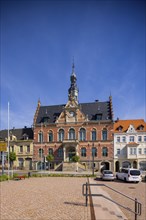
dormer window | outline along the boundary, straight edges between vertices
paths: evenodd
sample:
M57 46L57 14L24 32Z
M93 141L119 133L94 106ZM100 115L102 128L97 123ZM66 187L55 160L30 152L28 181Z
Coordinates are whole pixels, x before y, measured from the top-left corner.
M120 125L117 129L118 131L122 131L123 127L121 126Z
M49 117L47 116L43 118L43 122L45 123L48 123L49 121Z
M24 134L23 137L24 140L28 140L28 135L26 134Z
M145 129L144 128L144 127L145 126L141 125L136 129L141 130Z
M96 114L95 117L96 120L102 120L102 114Z

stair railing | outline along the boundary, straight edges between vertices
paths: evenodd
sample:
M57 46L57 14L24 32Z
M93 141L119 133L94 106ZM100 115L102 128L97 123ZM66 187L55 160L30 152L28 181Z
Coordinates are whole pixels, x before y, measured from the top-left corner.
M91 184L86 182L86 184L83 184L82 187L82 193L84 197L85 195L85 202L87 207L88 203L88 197L91 196L100 196L110 201L127 210L135 214L135 220L137 220L137 216L140 216L142 211L142 204L136 200L138 199L136 198L134 199L114 189L104 184ZM93 186L102 186L106 187L119 194L129 199L130 200L134 201L134 205L135 209L134 211L129 208L124 206L108 197L107 197L102 194L95 194L89 193L92 191L88 189L90 188L89 187Z

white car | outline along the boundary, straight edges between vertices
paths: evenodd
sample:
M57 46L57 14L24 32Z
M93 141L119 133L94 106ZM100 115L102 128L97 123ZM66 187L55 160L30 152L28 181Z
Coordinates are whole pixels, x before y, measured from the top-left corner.
M115 178L113 172L110 170L103 170L102 172L101 179L104 180L112 180L112 182Z
M122 168L119 170L120 171L116 173L116 178L127 182L137 182L137 183L141 181L142 180L141 175L141 174L140 170L132 168Z

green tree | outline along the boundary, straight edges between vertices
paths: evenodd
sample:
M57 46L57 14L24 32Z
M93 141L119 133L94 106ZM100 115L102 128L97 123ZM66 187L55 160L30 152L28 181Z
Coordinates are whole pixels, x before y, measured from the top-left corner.
M79 162L80 161L80 157L76 155L72 157L72 161L75 162Z
M14 152L10 152L9 154L10 168L14 167L13 166L13 163L16 159L16 153ZM8 154L7 156L7 161L8 159Z
M75 162L76 164L76 173L78 170L78 162L80 161L80 157L77 155L76 155L72 157L72 162Z
M50 171L50 162L54 161L54 156L52 154L48 154L46 158L46 159L48 162L48 168Z

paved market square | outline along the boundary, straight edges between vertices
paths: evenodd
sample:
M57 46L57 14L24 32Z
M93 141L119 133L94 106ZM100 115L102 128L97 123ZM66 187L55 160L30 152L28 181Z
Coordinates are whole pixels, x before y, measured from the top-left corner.
M86 183L87 178L71 177L42 177L40 178L31 178L23 180L16 181L12 180L3 182L0 183L1 215L1 220L14 220L18 219L23 220L35 220L33 219L42 220L91 220L90 211L90 207L85 207L85 199L82 194L82 184Z

